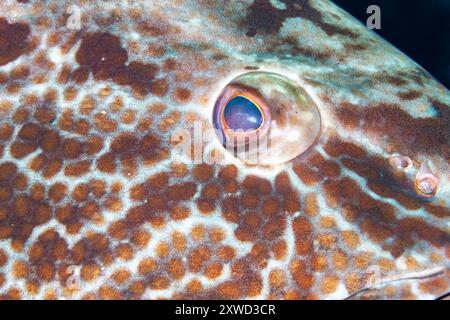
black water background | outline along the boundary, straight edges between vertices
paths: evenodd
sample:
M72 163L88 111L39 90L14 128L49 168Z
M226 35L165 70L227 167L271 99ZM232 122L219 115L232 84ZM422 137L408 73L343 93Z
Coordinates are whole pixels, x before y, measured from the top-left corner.
M332 0L338 5L345 10L364 23L370 15L366 13L367 7L373 4L378 5L381 10L381 30L374 30L380 35L406 54L430 73L449 89L450 87L450 0Z

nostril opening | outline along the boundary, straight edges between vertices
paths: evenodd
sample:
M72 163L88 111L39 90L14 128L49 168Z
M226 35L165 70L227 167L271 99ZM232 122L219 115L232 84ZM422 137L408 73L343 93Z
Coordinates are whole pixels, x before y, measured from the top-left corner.
M419 191L424 194L427 195L432 195L434 192L436 187L433 181L433 180L428 177L427 177L420 180L417 185Z
M437 192L439 185L439 181L437 177L431 170L425 162L421 164L421 165L415 177L415 181L416 191L419 195L426 197L433 197Z
M396 155L398 156L394 156L389 159L389 162L392 167L397 170L405 170L412 166L412 161L409 157L401 155Z

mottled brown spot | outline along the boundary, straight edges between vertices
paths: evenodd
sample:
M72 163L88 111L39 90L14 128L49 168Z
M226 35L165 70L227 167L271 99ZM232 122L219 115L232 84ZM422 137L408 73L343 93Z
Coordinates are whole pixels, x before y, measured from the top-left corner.
M91 165L91 161L89 160L83 160L81 161L66 165L64 172L65 176L80 176L84 174L89 171Z
M350 103L342 103L336 110L336 115L341 122L350 129L359 129L364 131L366 135L371 136L374 143L384 146L389 146L391 149L404 154L413 155L419 152L434 153L445 158L450 158L450 132L448 129L450 118L449 108L442 104L432 101L433 106L439 110L438 115L434 117L420 118L415 118L405 111L400 106L393 104L380 104L364 106L353 105ZM404 137L408 137L414 143L404 143Z
M29 44L28 39L30 32L30 28L27 24L21 23L14 23L10 24L5 18L0 18L0 66L7 64L12 61L13 61L26 52Z
M231 179L235 179L237 176L238 169L237 168L235 165L228 165L220 169L219 173L219 177L224 180Z
M314 283L314 279L312 274L306 270L309 270L306 266L304 261L298 260L294 260L290 265L290 270L293 278L295 282L298 287L299 288L303 290L308 290L312 287Z
M155 76L159 69L156 65L133 61L127 65L128 57L126 50L122 48L119 37L108 33L92 33L84 35L80 47L76 54L76 59L82 69L92 72L96 80L111 80L121 85L131 86L139 95L144 95L151 91L156 91L162 94L161 83L155 83Z
M203 182L207 181L212 178L213 174L214 174L214 170L212 166L207 164L201 164L194 167L192 172L194 176L198 181Z
M103 155L98 159L96 164L98 169L101 171L109 173L114 173L116 169L116 161L115 156L111 153L107 153Z
M414 100L422 96L422 93L418 91L414 90L409 90L411 91L401 92L397 93L397 95L401 98L399 99L406 100Z
M295 1L291 0L284 0L282 1L287 7L284 11L274 7L268 0L255 0L249 8L244 23L247 28L247 35L252 37L259 33L266 34L264 33L274 34L279 31L286 18L300 17L309 20L325 32L328 36L332 36L338 34L355 38L358 36L353 31L325 22L321 12L313 7L308 0L299 0Z
M180 103L186 103L190 101L192 95L190 90L186 88L176 88L174 92L174 100Z

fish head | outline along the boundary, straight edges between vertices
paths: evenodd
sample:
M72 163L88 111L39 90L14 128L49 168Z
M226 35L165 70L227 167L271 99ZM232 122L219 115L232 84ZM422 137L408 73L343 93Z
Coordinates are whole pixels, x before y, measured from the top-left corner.
M0 77L2 96L0 100L0 291L8 298L151 298L232 299L437 298L449 291L449 195L449 91L415 63L330 1L255 0L251 1L146 1L97 3L85 1L29 1L25 3L7 0L0 5ZM248 146L258 138L267 138L267 143ZM257 130L234 131L256 123ZM230 101L246 101L244 110ZM227 141L244 141L227 148ZM236 109L243 115L234 117Z

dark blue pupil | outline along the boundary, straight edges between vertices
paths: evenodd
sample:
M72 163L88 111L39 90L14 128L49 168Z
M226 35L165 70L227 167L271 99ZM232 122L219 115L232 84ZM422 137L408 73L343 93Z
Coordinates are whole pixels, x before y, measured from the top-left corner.
M261 125L263 120L262 114L259 108L250 100L240 96L236 96L227 103L224 110L224 119L229 128L233 130L238 130L249 131L258 129Z

